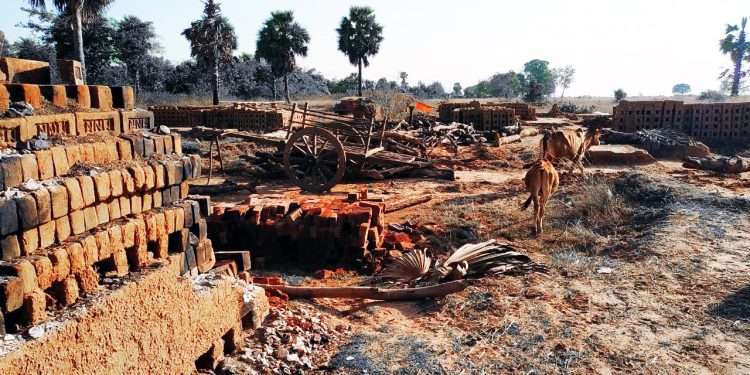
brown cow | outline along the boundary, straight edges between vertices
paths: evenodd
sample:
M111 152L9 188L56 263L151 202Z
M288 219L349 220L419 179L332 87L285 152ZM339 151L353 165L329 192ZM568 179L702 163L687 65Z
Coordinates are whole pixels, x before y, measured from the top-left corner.
M558 130L545 134L540 143L540 149L542 154L541 159L548 160L553 163L557 163L563 160L568 160L572 162L570 169L571 174L573 171L573 167L576 166L580 169L582 175L585 175L582 159L591 146L600 144L600 138L603 133L600 129L590 129L585 130L581 129L575 130Z
M546 205L549 198L559 186L559 176L553 165L546 160L541 159L532 164L524 179L525 185L530 194L529 198L524 202L521 208L522 211L527 209L532 201L534 202L535 232L539 236L543 231L543 227L542 223L545 212Z

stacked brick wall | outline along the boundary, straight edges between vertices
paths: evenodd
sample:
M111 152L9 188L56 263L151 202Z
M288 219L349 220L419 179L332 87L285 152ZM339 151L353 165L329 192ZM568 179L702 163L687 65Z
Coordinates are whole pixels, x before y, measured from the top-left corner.
M630 132L647 129L669 129L684 132L695 137L706 140L721 140L730 141L750 139L750 103L701 103L685 104L681 101L666 100L662 101L630 101L622 100L613 109L613 120L615 129L619 131Z
M248 131L272 131L280 129L287 125L292 112L277 108L262 108L254 105L236 104L227 106L152 106L148 109L153 112L156 124L177 127L188 127L203 126L222 129L236 129ZM301 121L302 114L298 110L295 114L295 121Z
M438 106L439 120L445 122L453 122L471 123L475 125L480 125L486 123L490 123L500 121L495 119L501 114L489 114L492 119L484 119L484 114L479 111L486 109L498 110L501 108L512 109L515 115L524 121L536 120L536 113L534 107L526 103L508 102L489 102L481 104L477 101L473 101L468 103L444 102Z

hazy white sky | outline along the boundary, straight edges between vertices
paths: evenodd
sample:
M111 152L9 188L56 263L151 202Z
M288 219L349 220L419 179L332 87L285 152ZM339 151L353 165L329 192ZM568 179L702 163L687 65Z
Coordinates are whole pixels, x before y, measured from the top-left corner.
M371 59L371 66L364 71L365 78L376 80L381 77L397 81L400 70L409 73L409 83L440 81L448 91L456 81L466 87L497 72L521 69L524 62L536 58L548 60L553 68L571 65L576 69L575 81L565 95L611 95L615 88L622 87L631 95L669 95L673 84L685 81L696 91L718 88L717 76L731 61L717 50L727 23L738 24L742 16L750 16L750 0L681 1L649 0L608 1L560 0L535 1L423 0L374 0L367 2L354 2L343 0L277 0L271 1L221 0L223 12L234 26L239 40L239 52L254 52L258 29L272 10L294 10L297 21L309 30L311 37L308 57L300 60L301 67L318 69L327 77L343 77L356 70L337 49L335 29L351 5L369 5L375 9L377 19L384 27L384 39L379 54ZM154 23L165 57L176 63L189 58L188 42L179 34L193 20L199 17L203 6L200 0L116 0L106 14L117 19L129 13ZM30 33L15 25L26 17L19 8L28 4L26 0L0 0L0 28L11 42Z

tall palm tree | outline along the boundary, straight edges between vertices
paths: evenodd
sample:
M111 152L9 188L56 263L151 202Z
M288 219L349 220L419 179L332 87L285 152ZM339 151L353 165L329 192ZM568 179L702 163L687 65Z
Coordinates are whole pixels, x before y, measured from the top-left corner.
M102 12L108 6L115 0L53 0L54 7L62 13L67 13L71 15L73 19L72 27L75 34L75 45L76 57L81 64L83 81L86 82L85 58L83 42L83 22ZM46 9L46 0L29 0L30 5L35 8Z
M293 11L277 11L271 13L271 17L265 21L260 31L256 46L255 58L259 60L264 59L269 63L274 76L284 78L284 87L287 104L291 102L288 85L288 76L296 69L296 55L307 56L307 45L311 39L308 32L294 20Z
M382 33L383 27L375 21L374 11L370 8L366 6L351 6L348 18L343 16L340 26L337 30L339 35L338 42L338 49L348 56L350 63L358 67L359 72L358 77L358 95L362 97L362 66L369 67L369 61L367 57L377 55L379 46L383 39Z
M727 24L724 39L720 40L720 49L723 54L729 54L734 65L734 69L731 74L728 70L722 73L721 78L728 75L732 78L731 92L731 96L737 96L739 92L741 80L747 73L742 71L743 60L750 62L750 41L748 41L745 30L747 23L747 17L742 17L741 26Z
M201 19L192 22L190 27L181 32L190 42L191 46L191 56L195 57L198 63L202 65L211 67L212 77L213 105L219 105L219 68L220 64L230 61L233 51L237 49L237 38L233 27L226 18L222 16L219 4L212 0L208 0L205 4L204 13Z

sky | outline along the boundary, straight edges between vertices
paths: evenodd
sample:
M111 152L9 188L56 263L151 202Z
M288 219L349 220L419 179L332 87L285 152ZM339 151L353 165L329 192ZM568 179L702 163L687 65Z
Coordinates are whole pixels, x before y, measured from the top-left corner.
M311 40L307 57L299 59L299 65L305 69L314 68L329 78L342 78L357 70L338 49L336 27L351 5L368 5L375 10L377 20L384 28L384 38L380 50L363 73L365 79L378 80L381 76L398 82L399 71L407 71L409 84L441 82L448 92L456 81L467 87L496 73L522 69L524 62L537 58L549 61L551 67L573 66L576 70L574 81L565 96L611 96L615 88L622 88L631 95L671 95L672 85L682 82L690 84L694 93L707 89L717 89L719 72L732 64L729 57L721 54L717 48L727 23L738 24L743 16L750 16L750 0L680 1L656 0L545 0L508 1L450 0L372 0L364 3L341 0L220 0L223 13L233 25L239 41L238 52L254 53L258 29L273 10L294 10L297 21L310 32ZM203 5L200 0L117 0L107 9L106 16L117 19L129 14L154 23L162 48L161 55L175 63L189 59L189 44L179 33L202 14ZM0 28L11 42L31 33L15 25L26 20L26 14L19 9L29 2L25 0L0 0Z

